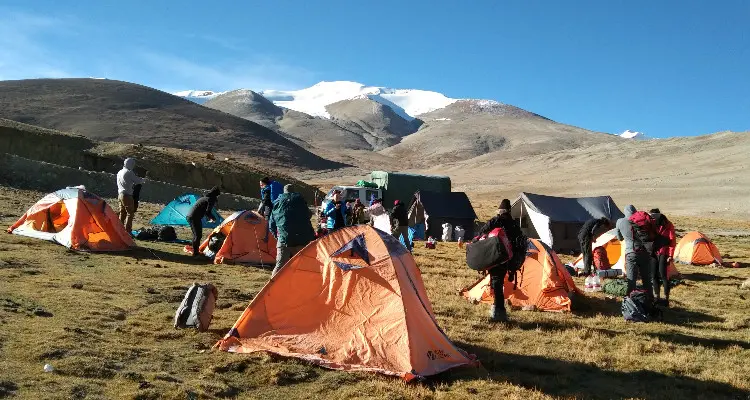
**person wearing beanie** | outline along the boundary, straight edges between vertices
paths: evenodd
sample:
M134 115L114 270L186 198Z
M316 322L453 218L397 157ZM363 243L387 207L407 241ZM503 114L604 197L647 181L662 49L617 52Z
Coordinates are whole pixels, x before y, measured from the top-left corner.
M200 198L195 202L186 216L187 220L192 232L193 238L192 236L193 257L198 257L201 255L199 249L201 242L203 230L202 221L204 217L209 221L216 222L213 213L218 201L218 197L220 194L220 187L214 187L204 195L206 196Z
M126 231L131 234L133 221L136 208L134 196L134 186L144 184L144 179L137 176L133 170L135 168L136 160L132 158L127 158L124 162L124 167L116 174L116 182L118 189L119 215L120 221L124 224Z
M394 235L397 239L402 239L405 246L410 252L412 249L412 245L409 239L408 224L408 214L405 204L400 200L396 200L394 203L394 207L391 214L392 225L397 225Z
M519 223L512 218L511 213L511 204L509 199L503 199L498 208L498 214L488 221L479 231L480 236L489 234L493 230L497 228L502 228L513 247L513 258L505 264L501 264L490 269L489 273L491 277L490 284L494 294L494 303L491 307L490 316L490 322L508 322L507 314L504 303L504 284L508 270L517 270L517 266L525 260L526 248L527 245Z
M650 274L650 254L645 243L636 235L636 228L629 218L638 211L633 205L627 205L624 210L624 217L619 219L616 223L616 233L619 240L624 243L625 249L625 264L627 283L627 296L636 288L637 279L640 277L644 288L650 296L653 296Z
M286 184L284 188L284 193L280 195L274 203L269 222L269 229L277 240L277 253L276 264L271 274L272 279L288 260L300 251L315 238L315 233L310 221L312 214L306 202L301 194L295 192L292 184Z

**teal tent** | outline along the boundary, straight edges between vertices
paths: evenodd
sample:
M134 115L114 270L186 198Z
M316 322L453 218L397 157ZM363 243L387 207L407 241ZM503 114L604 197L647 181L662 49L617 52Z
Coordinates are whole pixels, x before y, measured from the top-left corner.
M179 196L167 204L161 212L149 222L153 225L181 225L185 226L189 225L187 219L187 215L195 202L201 197L195 194L188 193ZM202 222L203 228L215 228L224 220L215 209L212 211L215 222L210 222L204 217Z

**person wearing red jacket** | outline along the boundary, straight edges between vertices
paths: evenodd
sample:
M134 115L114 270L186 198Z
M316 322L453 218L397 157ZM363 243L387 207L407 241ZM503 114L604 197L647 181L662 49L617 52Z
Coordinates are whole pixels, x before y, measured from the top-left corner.
M664 285L664 305L669 308L670 283L667 275L668 267L672 263L676 242L675 229L673 224L667 218L658 208L650 210L650 213L655 222L657 231L657 236L654 243L654 248L651 261L651 268L653 287L655 298L657 302L661 302L660 295L660 287Z

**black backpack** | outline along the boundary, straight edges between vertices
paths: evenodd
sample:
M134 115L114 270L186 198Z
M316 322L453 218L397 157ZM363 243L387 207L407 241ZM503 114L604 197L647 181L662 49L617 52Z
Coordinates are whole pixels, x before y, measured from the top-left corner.
M157 240L159 236L159 231L157 227L143 227L136 231L135 238L139 240L143 240L150 241Z
M159 226L158 229L158 235L157 240L165 242L169 242L176 241L177 237L175 229L171 226Z
M474 270L481 271L489 269L499 264L505 263L513 257L513 252L510 246L505 246L499 237L494 236L472 243L466 244L466 259L468 267Z
M659 320L661 320L662 314L661 310L655 305L647 291L643 290L635 290L629 295L624 297L621 308L623 316L626 321L639 322L649 322Z

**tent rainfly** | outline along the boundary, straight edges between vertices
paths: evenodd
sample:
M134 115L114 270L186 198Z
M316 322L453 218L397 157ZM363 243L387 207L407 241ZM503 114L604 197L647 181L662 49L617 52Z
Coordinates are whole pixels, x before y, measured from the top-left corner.
M446 192L418 191L414 195L409 212L409 225L413 226L421 224L425 225L425 234L420 239L431 236L435 238L441 237L442 225L447 222L453 227L461 226L465 231L465 238L473 237L474 223L477 217L470 201L464 192Z
M618 219L625 216L610 196L570 198L549 196L522 192L512 205L511 213L513 217L520 220L522 230L527 236L539 239L557 252L563 252L580 251L577 235L579 230L586 221L593 218L608 217L613 223Z

